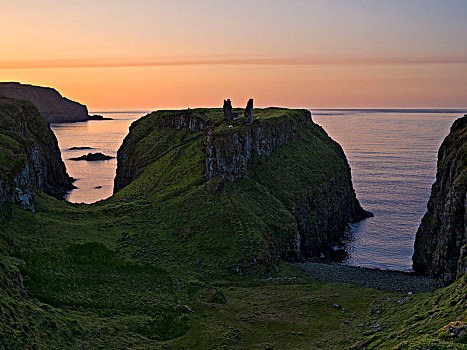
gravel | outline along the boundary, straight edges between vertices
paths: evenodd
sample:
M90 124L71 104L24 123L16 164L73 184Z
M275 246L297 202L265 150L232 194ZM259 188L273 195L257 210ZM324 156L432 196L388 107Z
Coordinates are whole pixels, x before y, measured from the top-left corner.
M304 263L296 263L294 264L302 270L310 274L313 278L327 282L339 282L348 283L364 287L382 290L417 293L431 291L442 286L437 281L430 278L418 276L413 274L404 272L373 269L335 264L329 264L313 262L306 262Z

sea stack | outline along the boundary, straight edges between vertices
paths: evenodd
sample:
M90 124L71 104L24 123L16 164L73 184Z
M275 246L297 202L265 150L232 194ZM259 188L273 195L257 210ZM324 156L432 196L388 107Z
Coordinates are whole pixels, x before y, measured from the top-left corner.
M249 99L245 110L245 121L247 125L251 125L253 122L253 99Z
M454 122L448 135L443 142L439 150L436 180L432 187L431 195L427 207L427 211L421 223L416 236L413 260L413 267L415 271L440 279L447 284L452 282L467 272L467 215L465 209L467 202L467 169L466 165L467 143L467 114Z

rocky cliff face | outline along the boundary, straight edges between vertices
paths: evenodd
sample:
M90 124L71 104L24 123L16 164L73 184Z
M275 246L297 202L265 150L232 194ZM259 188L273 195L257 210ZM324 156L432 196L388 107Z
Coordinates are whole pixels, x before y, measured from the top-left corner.
M62 197L69 190L73 188L72 179L67 175L64 163L63 163L57 141L47 122L41 116L36 107L29 102L4 98L0 98L0 206L6 202L20 204L24 209L34 210L33 202L34 188L40 188L46 193L58 198Z
M248 178L248 174L247 169L255 164L256 160L262 155L268 156L278 147L288 144L293 138L297 137L299 129L303 128L312 123L310 113L302 110L297 119L290 119L284 118L281 123L275 123L271 121L267 123L253 125L249 127L220 133L216 133L214 129L209 129L206 134L206 177L210 179L215 177L220 176L231 182L235 181L241 178Z
M261 118L250 125L241 120L223 121L220 109L218 118L216 112L195 110L181 111L164 111L156 112L141 119L133 124L128 135L118 152L118 164L114 192L119 191L141 175L147 166L168 151L159 145L164 136L171 140L171 144L183 143L187 138L202 138L204 147L204 175L207 180L217 183L215 193L223 193L230 184L241 179L249 179L260 184L275 200L284 204L289 212L295 220L295 233L288 236L285 244L272 248L275 254L290 260L299 260L313 256L329 256L333 246L339 243L348 224L369 217L369 213L362 209L356 197L352 185L349 165L341 147L327 136L323 129L312 122L310 113L305 110L283 110L271 108L263 110L255 110L255 115ZM280 164L268 164L265 168L273 173L268 174L261 164L279 149L285 152L284 159L293 159L294 155L288 157L287 152L297 152L304 153L303 173L295 174L284 165L286 161ZM320 177L319 185L307 180L313 178ZM307 158L308 154L315 155L314 159ZM316 174L308 177L307 171ZM323 164L319 168L312 164ZM174 134L174 129L180 132ZM174 141L178 137L179 141Z
M29 101L35 105L44 119L50 123L76 122L89 120L87 107L83 105L68 99L61 96L59 92L51 88L28 85L12 82L8 82L6 83L0 83L0 96L19 99Z
M373 214L363 209L357 199L352 185L350 168L343 150L339 147L336 153L342 162L342 167L340 172L333 177L328 179L316 190L310 195L306 196L305 200L297 205L292 211L296 219L298 231L300 238L300 245L301 255L306 258L313 257L340 258L339 254L343 253L342 251L336 252L335 247L341 243L343 232L348 229L350 223L354 223L369 217L373 216Z
M415 251L413 257L413 266L416 271L442 280L447 283L454 281L457 277L466 272L467 264L467 239L466 232L467 214L465 210L467 201L466 197L467 181L467 115L454 122L448 135L443 142L438 153L438 166L436 180L432 187L432 192L427 207L427 212L423 218L417 233L415 243Z

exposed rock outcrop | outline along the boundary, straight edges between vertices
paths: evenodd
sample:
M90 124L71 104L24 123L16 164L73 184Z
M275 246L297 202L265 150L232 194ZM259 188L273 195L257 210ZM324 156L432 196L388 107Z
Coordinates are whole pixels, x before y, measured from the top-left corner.
M454 281L457 277L466 272L467 264L467 239L466 232L467 214L465 210L467 202L466 194L467 184L467 115L454 122L448 135L443 142L438 153L438 165L436 178L427 207L427 212L424 216L416 235L413 265L415 271L440 279L446 283Z
M94 148L87 146L74 146L76 147L72 147L67 150L71 150L69 151L77 150L90 150Z
M96 161L109 160L114 158L116 157L106 155L102 153L98 152L96 153L88 153L87 155L83 155L79 157L70 158L70 160L77 161L83 161L81 160L88 161Z
M101 115L89 115L88 118L88 120L113 120L113 118L107 117L105 117Z
M88 111L86 106L66 98L62 97L60 93L54 89L50 88L23 84L12 82L0 83L0 96L4 97L13 98L29 101L35 105L44 119L50 123L79 122L89 120Z
M33 202L34 188L41 188L45 193L61 199L68 190L73 189L72 178L67 175L64 163L63 163L57 141L47 122L43 119L34 105L28 102L14 99L0 98L0 207L4 202L16 203L29 210L34 210Z
M219 175L232 182L242 178L248 178L247 168L252 166L260 155L270 155L276 148L286 144L292 139L297 136L300 128L312 123L310 113L304 110L297 119L290 119L284 118L281 123L272 123L272 121L254 125L248 128L233 129L222 133L216 133L209 129L206 134L206 177L210 179Z
M306 258L313 257L332 258L335 253L334 247L342 242L343 233L348 229L350 223L354 223L369 217L373 216L373 214L363 209L358 201L352 184L350 168L343 150L339 147L337 154L342 160L342 166L341 173L335 178L330 178L317 190L311 195L306 196L305 200L299 203L292 211L296 219L298 231L300 236L300 251L302 256Z

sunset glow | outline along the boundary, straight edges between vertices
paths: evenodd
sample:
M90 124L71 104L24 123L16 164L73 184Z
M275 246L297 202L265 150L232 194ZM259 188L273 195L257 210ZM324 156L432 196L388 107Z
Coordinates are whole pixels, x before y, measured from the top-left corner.
M0 30L8 35L1 35L0 80L54 87L64 95L88 105L91 110L129 108L162 108L217 105L228 95L234 104L243 105L248 97L254 97L258 106L277 105L296 107L457 107L466 106L467 88L467 3L463 1L351 1L238 1L229 3L210 1L115 1L67 3L56 1L23 1L4 1L0 15Z

